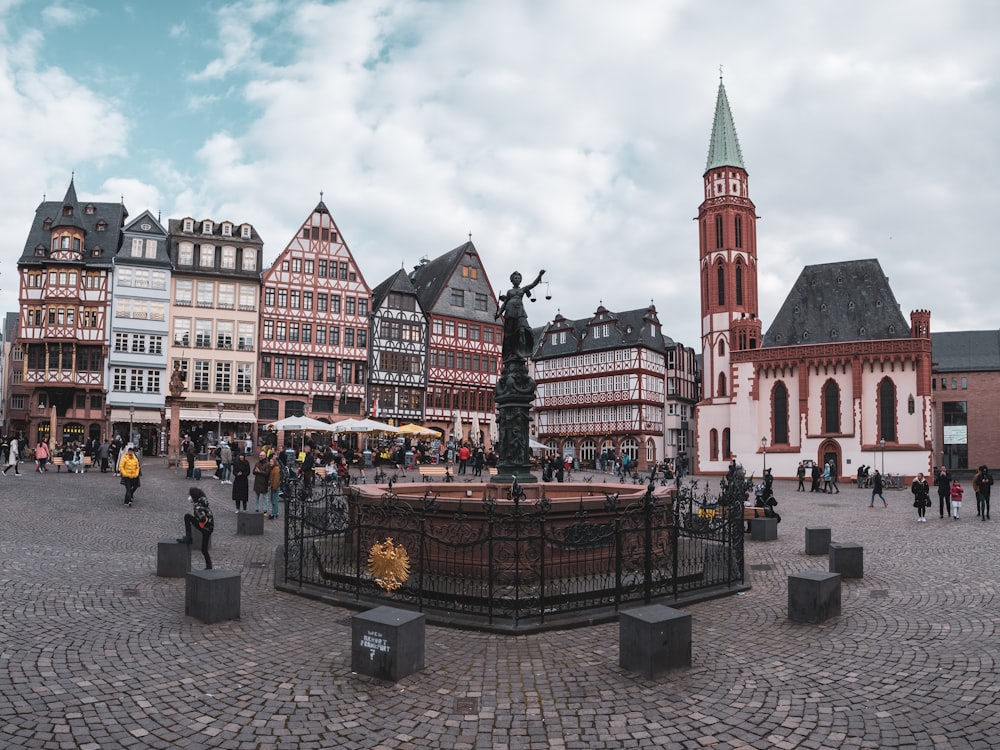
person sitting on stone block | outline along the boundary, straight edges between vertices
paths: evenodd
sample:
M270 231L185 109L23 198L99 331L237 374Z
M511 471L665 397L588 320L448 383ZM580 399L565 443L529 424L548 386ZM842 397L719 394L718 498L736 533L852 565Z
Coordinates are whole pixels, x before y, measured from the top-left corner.
M205 492L196 487L190 487L188 499L193 504L193 512L184 515L185 536L177 539L179 543L192 544L192 524L201 531L202 539L201 549L207 569L212 569L212 563L209 553L209 546L211 534L214 529L214 518L209 506L208 500Z

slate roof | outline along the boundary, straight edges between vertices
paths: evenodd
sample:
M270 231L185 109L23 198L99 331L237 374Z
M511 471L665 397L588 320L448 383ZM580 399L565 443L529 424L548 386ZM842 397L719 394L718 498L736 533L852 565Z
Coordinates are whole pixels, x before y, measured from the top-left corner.
M763 339L762 345L766 347L836 343L850 341L910 338L910 327L900 308L877 259L868 259L805 266Z
M625 347L643 346L656 351L662 351L675 345L672 339L663 335L656 313L655 306L616 313L609 311L601 304L593 316L577 320L570 320L559 314L546 326L534 329L536 347L532 359L536 360L569 355L584 352L619 349ZM590 325L606 323L611 324L611 336L598 338L589 334ZM551 334L566 331L567 335L565 343L553 344ZM655 334L650 327L650 323L654 323Z
M64 262L83 263L89 266L109 266L121 243L121 230L128 213L123 203L79 203L72 178L63 201L44 201L39 204L25 243L22 255L18 262L19 266L45 265ZM51 220L51 229L70 226L82 228L85 234L81 261L63 261L50 258L47 252L51 245L53 231L45 228L46 219ZM72 217L63 216L63 208L66 204L73 207ZM46 250L43 255L36 255L35 248L40 246ZM98 232L97 227L103 221L107 226L106 230ZM85 211L85 207L93 207L91 214ZM94 255L94 249L99 248L101 253Z
M398 292L404 294L416 295L416 290L409 276L405 270L400 269L376 286L372 291L372 310L378 310L390 292Z
M431 311L450 280L457 263L467 250L478 254L472 242L470 241L434 259L422 263L413 270L408 276L416 291L419 303L425 311Z
M745 169L742 155L724 85L720 79L716 108L705 172L720 166L731 166Z
M971 372L1000 371L1000 331L994 330L976 331L931 333L933 372Z

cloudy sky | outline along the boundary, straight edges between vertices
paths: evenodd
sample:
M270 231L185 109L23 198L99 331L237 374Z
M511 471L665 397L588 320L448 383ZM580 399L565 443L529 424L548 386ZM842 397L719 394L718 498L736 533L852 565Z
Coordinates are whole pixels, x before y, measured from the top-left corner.
M471 234L497 291L512 270L547 271L552 300L538 299L528 313L537 326L560 312L570 318L588 317L600 303L615 311L656 304L667 334L700 350L696 216L721 67L758 213L761 315L767 328L804 265L872 257L879 259L906 317L914 308L930 308L933 331L1000 328L1000 261L990 226L1000 212L1000 4L992 0L715 1L693 0L346 0L339 2L260 0L84 1L0 0L0 311L17 308L16 265L38 202L62 197L73 172L81 199L124 200L132 216L148 208L167 218L185 216L254 223L266 242L265 262L273 260L319 200L320 190L369 284L456 247Z

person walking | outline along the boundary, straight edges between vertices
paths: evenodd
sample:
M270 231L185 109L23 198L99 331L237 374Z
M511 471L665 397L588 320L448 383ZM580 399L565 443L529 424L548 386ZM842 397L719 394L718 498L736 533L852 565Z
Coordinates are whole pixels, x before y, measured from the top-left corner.
M887 503L884 497L883 492L884 488L882 476L878 469L876 469L872 478L872 491L871 495L870 508L874 508L874 501L877 495L882 501L886 509L887 507Z
M925 512L931 503L929 496L930 488L922 472L920 472L911 484L911 491L915 498L913 505L918 511L918 522L926 522Z
M13 468L15 476L20 476L19 467L19 458L20 442L15 438L11 438L9 442L9 450L6 462L2 470L2 474L6 477L8 471Z
M192 527L198 528L201 533L201 549L205 562L205 570L213 569L212 562L209 553L210 540L214 527L214 518L209 506L207 497L203 491L196 487L190 487L188 499L193 505L192 512L184 515L185 535L176 542L190 545L193 541L192 532Z
M232 475L233 453L232 449L228 441L224 441L221 445L219 450L220 466L220 480L222 484L232 484Z
M950 505L954 520L959 520L964 490L960 482L957 478L952 481L950 492Z
M990 519L990 503L991 487L993 483L993 479L987 467L985 465L981 467L980 486L980 493L982 496L982 513L981 518L983 521Z
M798 482L798 486L796 491L804 492L804 481L806 473L804 462L800 461L798 465L796 474Z
M824 464L822 472L823 486L822 492L828 494L832 494L831 485L831 466L830 461Z
M97 450L97 457L100 463L100 467L101 473L107 473L109 470L109 462L110 442L105 438L100 444Z
M977 517L981 517L982 513L982 496L980 484L980 480L982 475L983 466L977 467L977 469L972 482L972 486L976 499Z
M939 498L939 515L942 520L946 515L950 517L952 515L950 499L951 495L952 479L951 475L944 466L940 466L935 477L935 483Z
M125 487L125 492L124 505L130 507L133 505L134 493L138 487L140 482L139 478L141 470L140 462L131 443L127 447L126 451L122 458L118 469L121 476L121 482Z
M238 513L241 509L246 512L249 493L249 478L251 474L251 468L246 456L242 453L238 453L232 467L232 496Z
M51 455L47 443L43 441L39 441L35 449L36 469L36 473L42 473L48 471L47 464Z
M821 472L818 464L814 462L811 471L811 487L810 492L820 492L820 486Z
M253 488L255 495L255 512L267 512L269 488L269 477L271 465L265 452L261 451L259 454L259 459L254 466L252 470L252 474L254 479Z
M279 498L282 472L277 460L272 456L270 460L270 465L268 477L268 485L271 507L269 518L273 520L279 516Z
M828 463L830 478L830 484L834 493L839 494L839 488L837 484L838 472L835 462L831 459Z

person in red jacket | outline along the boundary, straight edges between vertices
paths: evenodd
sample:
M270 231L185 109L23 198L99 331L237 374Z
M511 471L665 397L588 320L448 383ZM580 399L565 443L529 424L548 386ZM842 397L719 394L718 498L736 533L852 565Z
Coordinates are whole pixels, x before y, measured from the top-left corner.
M471 455L471 452L467 445L462 445L458 452L459 467L458 472L460 474L465 474L467 469L469 459Z

